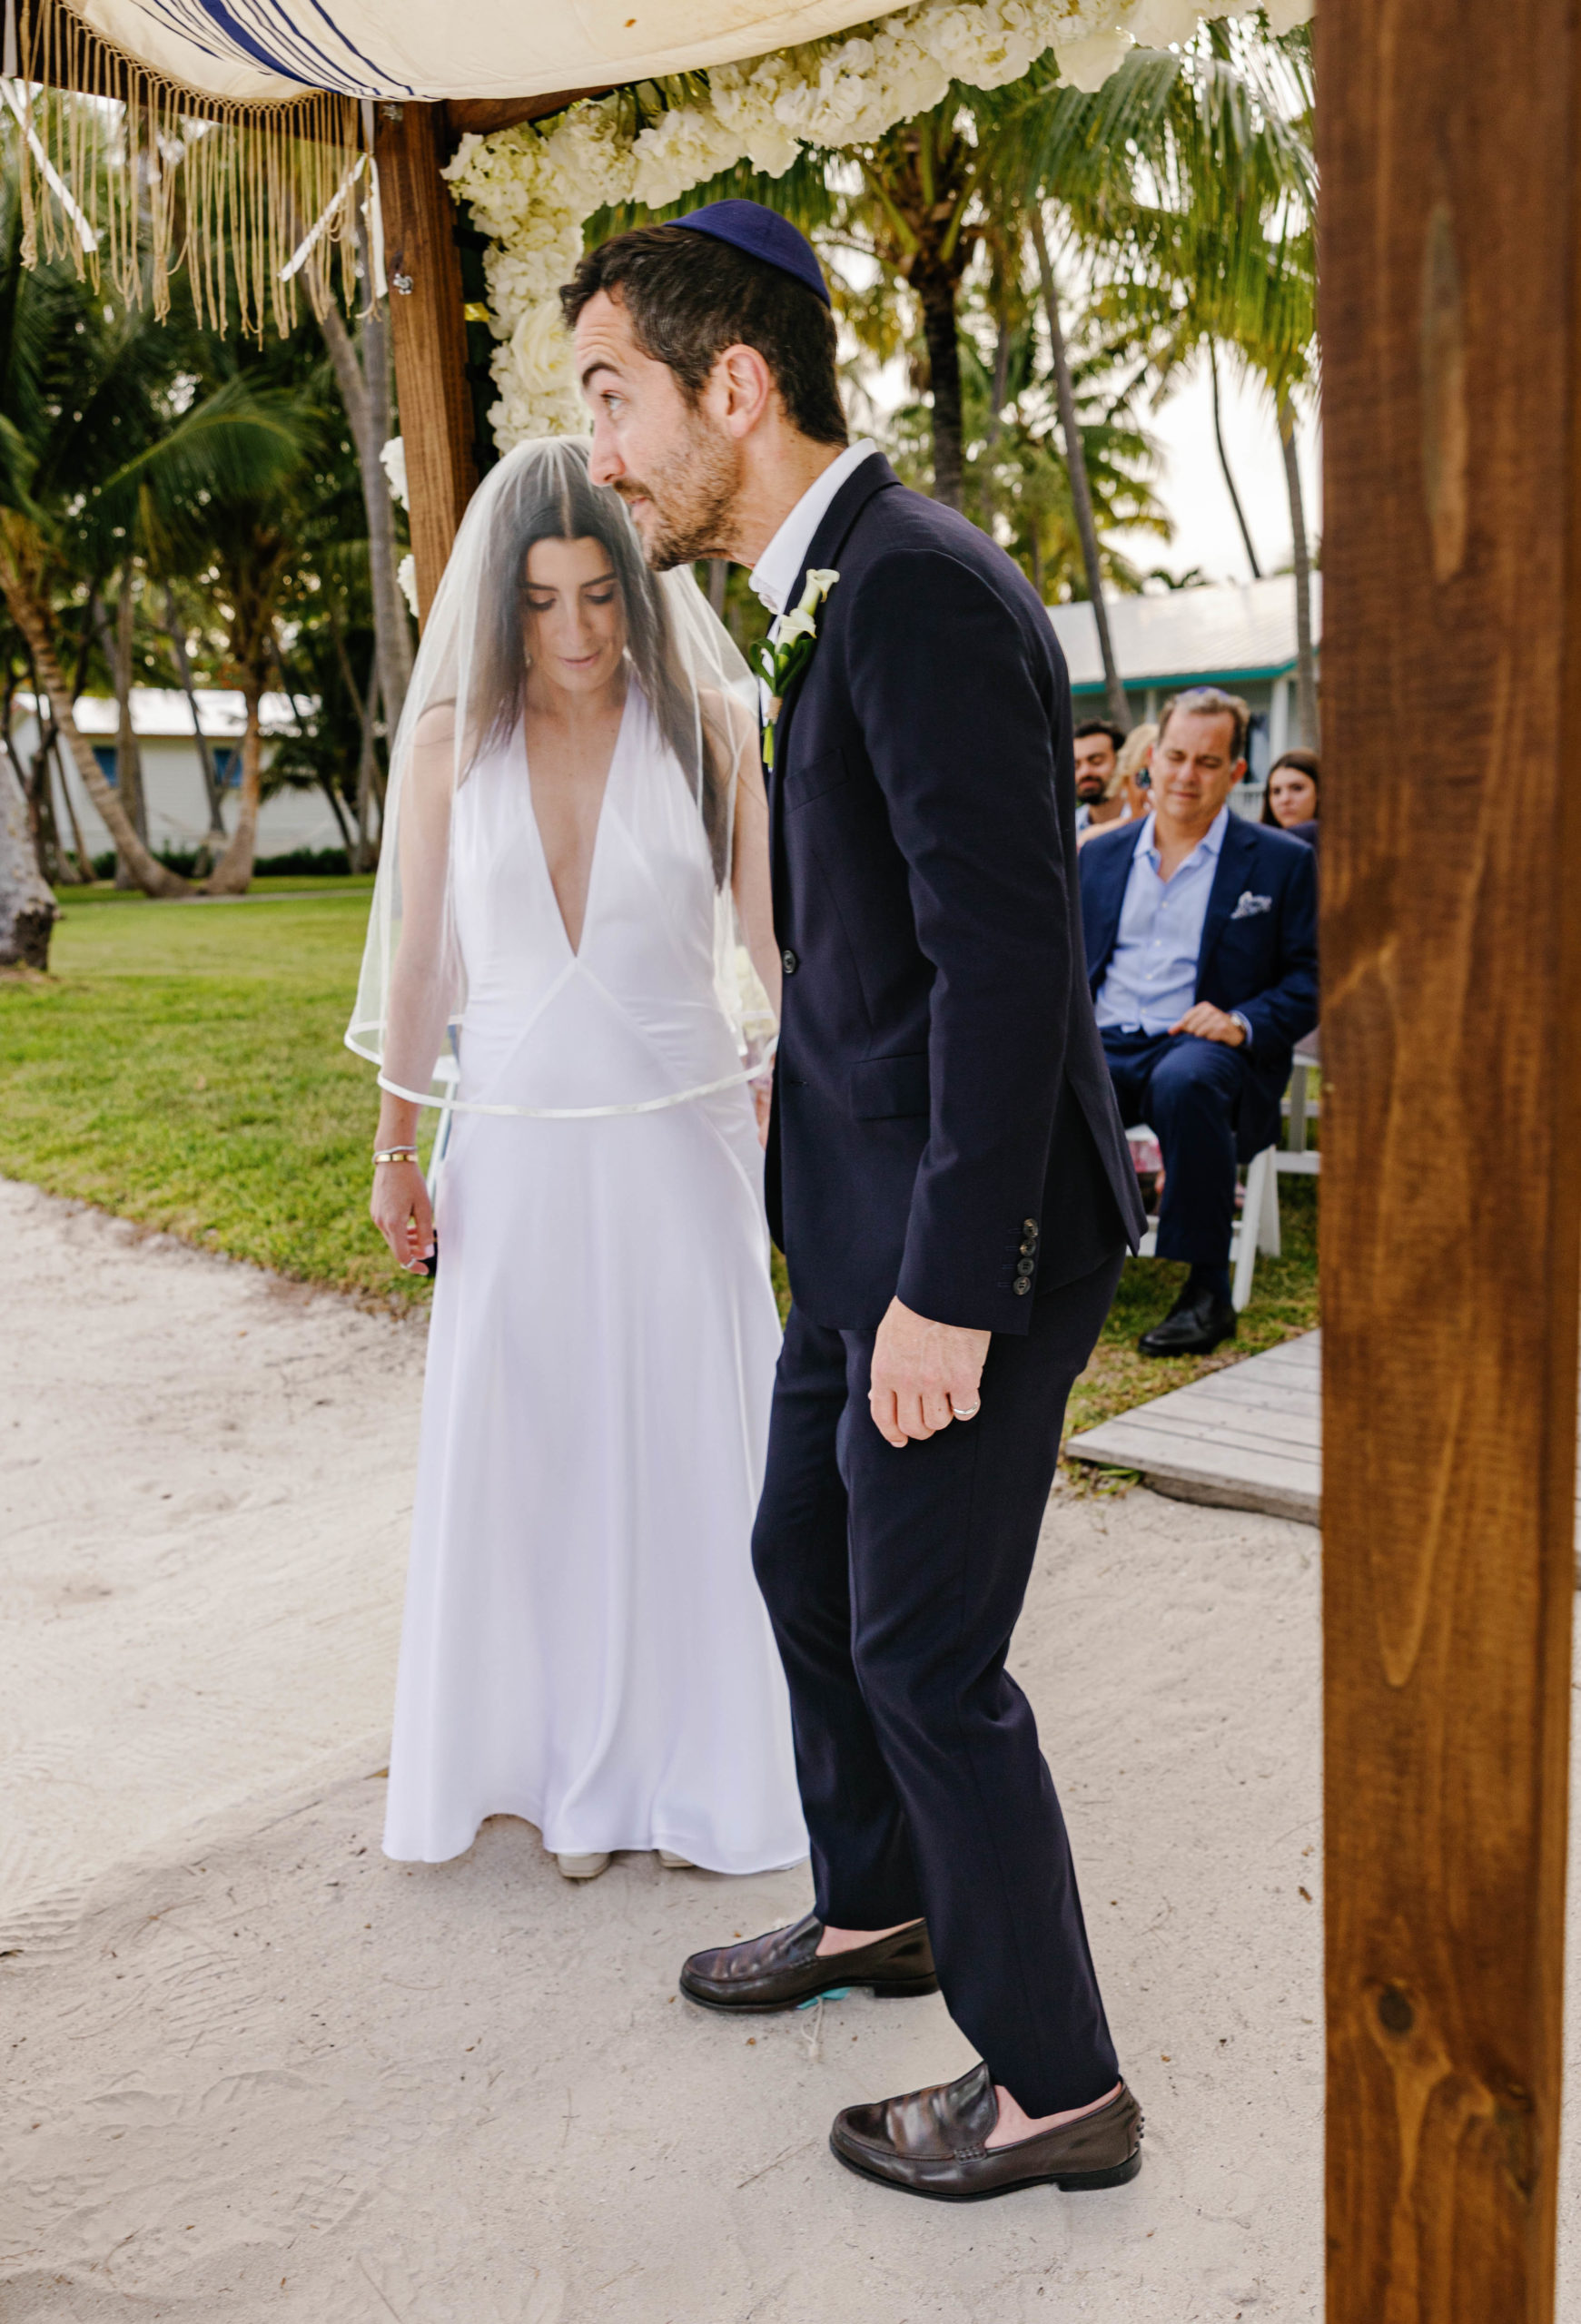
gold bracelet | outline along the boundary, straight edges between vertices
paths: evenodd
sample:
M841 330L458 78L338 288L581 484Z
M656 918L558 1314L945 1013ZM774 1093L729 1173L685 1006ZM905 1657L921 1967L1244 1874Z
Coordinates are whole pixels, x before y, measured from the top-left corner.
M415 1163L419 1158L417 1147L409 1145L373 1150L372 1159L375 1166L396 1161L410 1161Z

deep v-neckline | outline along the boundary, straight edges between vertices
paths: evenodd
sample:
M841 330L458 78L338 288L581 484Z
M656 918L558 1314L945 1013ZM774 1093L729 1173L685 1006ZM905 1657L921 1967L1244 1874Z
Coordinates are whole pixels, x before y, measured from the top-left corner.
M593 917L593 906L609 799L625 745L635 685L628 675L625 698L600 794L584 897L578 941L573 944L561 901L554 881L534 796L530 751L527 749L525 722L523 725L523 747L527 771L527 797L540 868L548 891L550 903L570 962L579 962L586 950Z

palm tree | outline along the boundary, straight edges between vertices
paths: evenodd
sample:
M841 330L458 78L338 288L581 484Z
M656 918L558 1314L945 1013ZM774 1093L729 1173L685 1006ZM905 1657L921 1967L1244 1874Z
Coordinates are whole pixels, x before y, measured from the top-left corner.
M179 361L191 343L154 320L148 307L125 315L101 304L64 264L27 267L15 168L0 182L0 590L24 639L53 723L129 874L149 895L188 893L188 883L154 858L74 720L74 692L62 669L59 605L84 583L91 607L111 571L139 553L157 570L171 541L200 531L211 500L270 486L298 457L301 432L291 412L261 400L243 382L227 381L182 409L173 389Z
M1057 286L1048 249L1041 202L1034 201L1029 208L1028 222L1036 256L1052 351L1072 507L1081 543L1105 681L1106 705L1110 718L1124 731L1130 730L1129 708L1112 640L1104 595L1100 548L1083 445L1078 421Z
M365 227L361 209L358 213L359 258L367 300L353 337L334 302L327 303L321 325L356 448L368 533L368 567L374 630L376 676L387 730L391 735L398 725L411 673L413 655L408 611L399 586L393 504L380 455L392 432L391 359L386 307L374 296ZM365 724L371 728L372 686L364 696Z
M1205 348L1210 368L1219 455L1255 576L1260 569L1225 455L1218 411L1218 354L1221 349L1268 385L1280 425L1295 543L1300 719L1315 736L1316 700L1310 632L1309 562L1294 451L1293 392L1315 369L1314 164L1310 44L1304 31L1277 38L1237 24L1213 23L1180 55L1137 54L1095 97L1062 91L1043 119L1013 123L1008 143L1023 147L1023 165L1060 189L1069 231L1117 310L1149 332L1158 388Z

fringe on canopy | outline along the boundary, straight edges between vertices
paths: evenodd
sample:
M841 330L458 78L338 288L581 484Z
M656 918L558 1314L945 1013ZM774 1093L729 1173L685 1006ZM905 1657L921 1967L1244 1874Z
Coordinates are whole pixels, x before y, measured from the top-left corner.
M288 104L248 104L200 97L141 64L93 32L64 0L15 0L18 78L4 84L18 128L24 262L66 258L97 288L104 279L129 306L149 300L161 319L169 311L172 277L184 270L199 325L225 332L233 313L242 331L260 338L269 319L283 336L295 326L299 281L318 316L334 295L333 271L338 253L344 301L356 300L355 178L364 150L363 113L356 99L320 91Z

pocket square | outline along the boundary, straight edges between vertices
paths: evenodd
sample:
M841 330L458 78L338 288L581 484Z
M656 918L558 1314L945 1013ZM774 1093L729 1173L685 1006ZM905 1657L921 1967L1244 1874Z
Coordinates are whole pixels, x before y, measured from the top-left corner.
M1270 896L1253 894L1250 890L1241 893L1230 919L1236 921L1244 920L1270 911L1273 901Z

